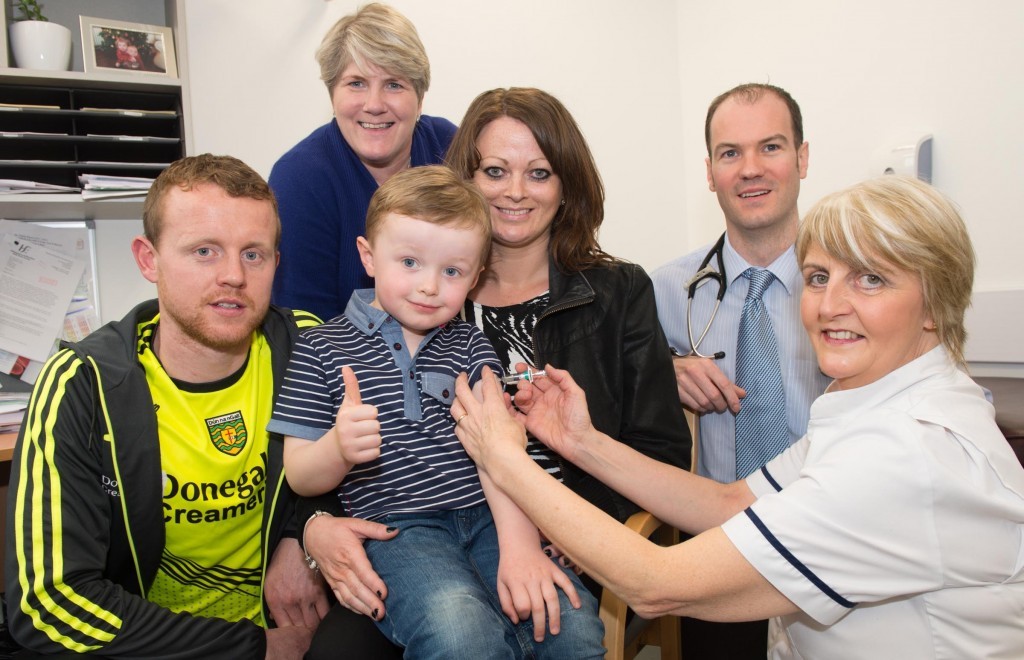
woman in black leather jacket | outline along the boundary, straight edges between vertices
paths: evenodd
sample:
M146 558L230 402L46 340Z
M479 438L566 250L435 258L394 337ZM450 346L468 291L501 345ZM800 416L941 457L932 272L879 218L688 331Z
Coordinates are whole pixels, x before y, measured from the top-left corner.
M644 454L679 467L690 468L691 438L678 398L669 347L659 324L651 280L641 267L614 258L601 249L596 236L604 217L604 190L593 157L574 119L556 98L538 89L494 89L478 96L471 105L449 149L447 164L465 178L474 180L491 206L493 241L487 267L466 305L465 316L483 328L508 371L523 363L540 367L547 363L567 370L585 391L595 428ZM383 616L386 595L352 535L391 538L371 522L339 519L330 522L323 517L311 518L305 534L305 548L321 567L329 584L346 608L375 617ZM640 508L531 438L528 449L537 462L586 499L622 522ZM353 623L351 613L336 607L320 627L308 657L320 657L344 647Z
M679 467L689 468L691 440L677 396L669 349L658 320L651 281L641 267L615 259L602 250L596 237L604 216L603 187L593 157L574 119L556 98L538 89L513 88L484 91L470 106L448 152L447 163L460 174L475 181L491 206L493 238L489 264L466 306L466 317L480 325L509 369L522 362L540 367L547 363L569 371L586 393L596 428L644 454ZM532 439L528 448L535 459L579 494L622 522L639 508Z

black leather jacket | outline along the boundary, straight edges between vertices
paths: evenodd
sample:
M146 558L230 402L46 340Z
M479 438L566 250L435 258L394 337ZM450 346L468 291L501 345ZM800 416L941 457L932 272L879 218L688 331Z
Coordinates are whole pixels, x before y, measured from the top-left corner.
M692 440L678 396L669 347L659 322L651 280L640 266L626 263L592 268L580 273L565 275L552 263L549 272L550 303L534 329L534 360L537 365L549 364L569 371L585 392L592 421L597 429L648 456L685 469L690 468ZM622 522L640 508L568 461L561 462L565 485Z

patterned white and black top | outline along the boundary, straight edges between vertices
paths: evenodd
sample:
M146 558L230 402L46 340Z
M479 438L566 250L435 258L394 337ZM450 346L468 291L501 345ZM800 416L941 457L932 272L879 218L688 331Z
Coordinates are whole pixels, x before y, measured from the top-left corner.
M521 362L540 368L544 365L534 365L534 347L533 332L538 320L550 303L550 293L546 292L530 300L509 306L493 307L467 302L465 311L466 319L481 329L493 346L505 373L513 373L516 364ZM561 471L558 455L531 435L528 439L527 452L544 470L561 480ZM509 385L506 391L511 395L516 392L516 385Z
M411 356L405 344L400 325L388 314L371 306L373 289L355 291L343 316L302 333L296 345L268 427L269 431L315 441L333 426L345 391L341 373L342 366L351 366L359 382L362 401L376 406L383 440L379 459L353 467L336 491L347 516L372 519L386 514L461 509L485 502L475 466L456 438L449 409L455 395L455 379L461 371L469 374L471 384L477 382L484 366L500 369L495 353L479 329L457 318L431 332Z

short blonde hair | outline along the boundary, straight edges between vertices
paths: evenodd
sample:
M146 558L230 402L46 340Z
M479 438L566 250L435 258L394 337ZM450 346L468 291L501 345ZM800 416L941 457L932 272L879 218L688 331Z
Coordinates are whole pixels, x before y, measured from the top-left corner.
M421 102L430 85L430 67L428 57L414 25L403 15L389 6L377 2L365 6L355 13L342 17L325 35L316 55L321 71L321 78L331 94L345 68L353 62L365 72L368 64L409 80Z
M470 181L464 180L448 167L436 165L404 169L387 180L372 196L367 212L365 238L372 244L388 214L396 214L435 224L469 228L478 231L483 238L479 264L485 264L490 251L492 235L489 206L478 188Z
M857 184L823 198L807 213L800 227L796 247L798 260L802 264L811 245L817 245L828 254L851 268L861 270L878 270L888 266L917 275L921 282L926 309L935 324L938 338L956 364L965 364L963 351L966 340L964 316L971 299L975 266L975 255L966 226L954 204L932 186L908 177L886 176Z

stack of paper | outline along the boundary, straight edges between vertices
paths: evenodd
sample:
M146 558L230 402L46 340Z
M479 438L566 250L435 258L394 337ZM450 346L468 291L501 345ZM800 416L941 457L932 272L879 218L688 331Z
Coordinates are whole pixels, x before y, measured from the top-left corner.
M79 110L91 112L105 112L133 116L156 115L177 115L176 110L152 110L130 109L118 108L96 107L81 107Z
M143 177L135 177L89 174L83 174L78 178L83 187L82 194L83 199L94 199L145 195L155 179Z
M78 192L80 188L26 180L4 179L0 179L0 194L46 193Z
M21 424L29 401L29 393L25 392L10 392L6 390L0 390L0 433L17 433Z
M51 109L58 110L62 108L58 105L38 104L15 103L0 103L0 110L5 111L20 111L26 109Z

